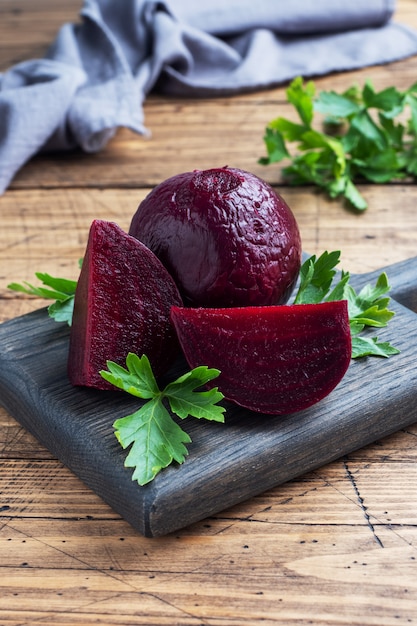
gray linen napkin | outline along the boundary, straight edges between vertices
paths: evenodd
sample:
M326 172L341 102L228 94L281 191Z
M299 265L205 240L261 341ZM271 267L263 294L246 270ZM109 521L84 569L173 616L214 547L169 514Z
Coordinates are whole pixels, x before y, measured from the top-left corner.
M298 75L312 76L389 62L417 54L417 31L391 21L396 0L290 0L198 0L169 0L162 2L151 0L85 0L81 14L81 24L64 24L45 58L22 62L0 75L0 195L5 190L19 168L37 152L72 149L78 146L88 152L100 151L121 125L146 135L142 104L151 89L177 96L217 96L270 87L284 82Z

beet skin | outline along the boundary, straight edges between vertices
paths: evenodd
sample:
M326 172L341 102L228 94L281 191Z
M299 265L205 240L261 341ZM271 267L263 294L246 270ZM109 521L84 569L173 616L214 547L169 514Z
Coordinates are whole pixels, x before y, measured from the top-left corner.
M99 375L99 371L106 368L106 360L112 360L125 367L126 356L130 352L147 355L156 376L164 373L179 351L178 341L170 317L170 305L181 305L182 301L174 282L157 257L140 242L123 231L114 223L96 220L91 225L87 247L75 295L73 320L71 328L68 367L69 379L73 385L82 385L103 389L116 389Z
M299 230L293 214L285 202L269 185L253 174L237 169L226 167L209 170L188 172L171 177L155 187L139 206L131 222L129 233L141 241L157 255L174 279L187 306L222 307L281 304L287 301L298 276L301 260L301 244Z

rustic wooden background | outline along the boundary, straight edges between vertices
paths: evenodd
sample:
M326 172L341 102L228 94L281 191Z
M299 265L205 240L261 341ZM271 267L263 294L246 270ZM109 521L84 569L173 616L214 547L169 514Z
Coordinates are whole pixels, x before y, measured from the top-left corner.
M165 538L147 539L140 536L0 408L0 624L63 624L234 626L266 624L299 625L393 626L417 623L417 424L307 475ZM0 201L0 322L43 306L45 302L11 293L6 286L11 281L32 280L35 270L75 278L92 218L109 219L126 228L138 203L156 183L177 172L228 164L250 170L274 184L293 209L301 229L304 249L310 253L342 249L342 267L353 272L367 271L417 255L417 187L409 181L399 184L361 186L370 206L366 214L357 215L309 188L293 189L283 186L279 167L262 168L256 161L264 152L262 138L265 124L278 114L289 114L283 87L253 94L213 100L183 100L150 96L145 105L145 120L153 136L145 139L123 129L99 155L74 154L35 158L22 169ZM0 0L0 72L21 60L42 56L63 21L75 21L82 0ZM417 57L391 64L317 79L318 89L341 89L370 77L376 88L392 85L405 89L417 78ZM399 0L396 19L417 27L416 0Z

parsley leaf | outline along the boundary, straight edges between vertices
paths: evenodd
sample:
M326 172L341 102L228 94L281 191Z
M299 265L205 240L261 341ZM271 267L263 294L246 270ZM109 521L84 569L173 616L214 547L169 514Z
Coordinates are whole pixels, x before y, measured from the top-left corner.
M295 304L310 303L318 303L322 301L328 293L334 277L336 273L335 266L339 263L340 257L340 252L336 251L329 253L326 251L317 259L315 255L308 258L302 265L300 269L300 284L295 299Z
M259 163L266 165L288 160L289 164L283 168L283 176L291 185L313 184L324 190L331 198L344 197L349 204L360 212L367 208L367 203L356 186L358 181L368 181L382 184L408 176L417 177L417 82L403 92L391 86L377 93L369 79L361 90L356 84L343 92L323 91L317 95L314 81L304 82L302 77L296 77L286 91L287 99L293 106L299 118L297 122L281 117L272 120L266 127L264 139L267 156L259 158ZM291 151L288 143L296 143L296 149ZM318 122L315 113L325 117ZM407 111L410 115L404 122Z
M23 284L15 283L10 283L7 287L12 290L46 299L52 299L56 301L48 307L48 314L58 322L65 322L71 327L74 303L74 298L77 282L73 280L54 277L46 273L37 272L35 275L45 287L37 287L25 281Z
M352 336L352 358L359 358L367 356L376 356L387 357L393 355L400 353L396 348L392 346L387 342L378 342L377 337L372 337Z
M340 260L340 251L329 252L325 251L320 257L311 256L301 265L299 287L294 299L294 304L318 303L324 301L347 300L350 326L352 337L352 359L367 356L380 356L387 357L399 353L398 349L385 342L378 342L377 338L357 336L363 331L373 327L385 327L395 313L387 308L390 298L386 296L390 289L387 276L384 272L379 276L375 286L367 284L358 294L349 282L350 273L342 271L335 281L337 273L336 267Z
M107 370L101 370L101 376L110 383L132 395L147 400L139 409L130 415L116 420L113 425L116 438L124 449L131 447L125 462L125 467L134 468L132 480L137 480L140 485L147 485L164 468L173 462L182 463L188 453L185 443L190 443L191 439L172 418L167 407L175 414L182 419L190 416L223 423L225 408L216 404L225 397L215 388L203 391L195 390L220 375L219 370L202 366L193 369L167 385L163 390L159 389L148 358L144 355L140 357L130 352L126 359L127 369L111 361L107 361Z

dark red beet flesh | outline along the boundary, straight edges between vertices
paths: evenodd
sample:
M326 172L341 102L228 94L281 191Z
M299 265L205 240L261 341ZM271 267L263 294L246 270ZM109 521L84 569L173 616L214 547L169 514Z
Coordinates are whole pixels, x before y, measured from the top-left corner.
M160 184L142 201L132 220L129 233L140 240L156 254L173 277L186 304L192 306L217 307L264 305L283 303L287 301L297 279L301 260L301 244L299 230L293 214L283 199L268 185L253 174L238 169L226 167L208 170L188 172L171 177Z
M170 320L170 305L181 305L182 301L174 282L157 257L140 242L124 232L114 223L96 220L91 225L87 247L75 296L73 322L71 327L68 366L68 375L72 384L89 386L104 389L115 389L100 376L99 371L106 368L106 360L112 360L124 366L128 352L147 355L156 375L163 374L179 351L179 347L174 328Z
M217 368L222 372L214 382L227 399L254 411L272 414L289 414L306 408L318 402L330 393L344 376L351 360L351 340L346 300L317 304L219 309L213 308L198 308L172 307L171 315L185 356L191 368L201 365Z

